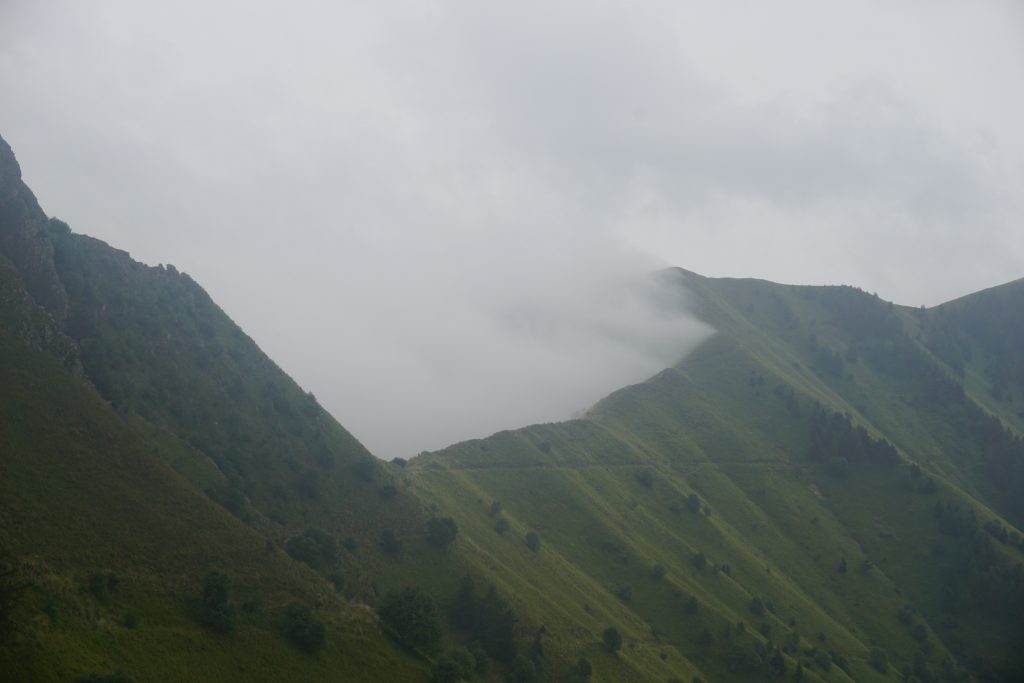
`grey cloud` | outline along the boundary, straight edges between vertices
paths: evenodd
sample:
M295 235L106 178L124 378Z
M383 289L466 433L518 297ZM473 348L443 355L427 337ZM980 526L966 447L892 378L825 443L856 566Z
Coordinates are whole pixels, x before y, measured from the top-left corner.
M640 380L677 359L708 333L645 276L663 265L679 265L711 275L754 276L796 282L856 284L909 304L931 303L1019 276L1024 262L1022 136L1016 125L1024 105L1011 63L1023 55L1007 4L783 2L761 7L745 3L461 3L191 2L157 5L119 0L41 3L24 0L0 6L0 125L46 209L151 263L170 262L191 273L263 347L375 451L390 457L533 421L566 418L618 386Z

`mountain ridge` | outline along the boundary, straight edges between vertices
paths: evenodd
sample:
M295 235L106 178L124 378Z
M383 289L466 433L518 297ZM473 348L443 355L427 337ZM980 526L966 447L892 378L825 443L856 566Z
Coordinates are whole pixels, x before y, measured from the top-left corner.
M479 680L582 680L581 656L603 681L760 681L783 676L811 681L1014 681L1024 669L1015 646L1024 636L1015 614L1024 607L1024 511L1013 494L1024 482L1021 280L923 310L891 304L855 288L781 285L757 279L707 278L679 268L671 275L715 334L673 367L609 395L578 419L507 430L393 463L378 461L261 350L192 279L171 266L149 266L42 213L3 142L0 164L0 487L0 594L0 665L26 679L51 680L118 670L141 680L273 680L289 678L426 680L473 653ZM410 644L386 617L388 604L404 588L436 605L441 639L429 647ZM228 577L239 617L234 634L211 634L194 615L204 574L214 569ZM290 645L280 628L295 600L326 626L326 644L312 655ZM608 628L622 635L621 650L602 644ZM176 507L191 511L188 525L175 518Z

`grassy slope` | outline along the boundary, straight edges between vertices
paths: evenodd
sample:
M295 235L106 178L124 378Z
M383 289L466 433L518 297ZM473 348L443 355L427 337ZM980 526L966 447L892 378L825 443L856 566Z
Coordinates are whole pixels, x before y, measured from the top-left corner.
M846 360L837 374L820 370L820 347L834 347L844 358L850 346L875 355L912 333L915 315L851 290L787 287L754 281L707 280L693 276L689 283L701 306L700 314L721 332L678 366L603 400L584 420L528 428L454 446L413 461L414 485L468 530L479 574L506 585L532 623L544 623L552 633L552 666L566 668L581 652L594 660L599 680L658 680L674 674L687 681L695 670L709 680L741 680L751 637L723 636L727 622L746 621L748 634L767 622L778 645L793 631L800 636L799 660L810 646L844 653L856 680L887 680L866 663L871 647L883 647L894 666L911 666L920 650L933 673L944 669L951 642L963 660L983 655L995 671L1021 671L1014 644L1024 637L1020 624L980 608L951 615L941 608L946 565L934 556L959 541L943 538L932 512L936 502L954 503L1010 526L982 502L989 485L958 451L972 436L942 421L947 407L922 401L915 377L892 376L867 360ZM859 464L836 477L827 463L808 460L810 421L819 403L828 412L847 413L876 436L883 435L900 448L900 461L892 464ZM598 652L599 633L610 624L628 633L628 645L618 658ZM912 605L927 633L924 649L897 615L902 606ZM919 462L936 486L932 493L909 491L911 460ZM499 499L512 530L503 537L494 531L489 505ZM772 601L777 615L757 618L747 609L753 596ZM695 569L690 558L702 552L712 564L728 564L732 574ZM540 532L541 553L531 553L521 541L528 529ZM688 512L685 499L694 492L711 514ZM1018 548L999 544L996 551L1012 563L1022 560ZM692 594L701 602L697 615L687 615L682 603ZM657 563L667 568L664 579L652 580L649 569ZM762 680L765 670L751 665L747 679ZM823 677L842 681L844 674L834 667ZM624 585L632 590L629 602L616 595ZM715 638L713 646L700 633L706 627ZM818 350L806 341L813 331ZM836 571L844 558L849 570Z
M364 610L339 599L327 582L266 544L266 540L197 492L154 453L175 446L160 442L121 419L83 382L70 377L54 360L0 334L0 500L0 546L30 584L16 613L14 639L0 651L0 668L7 680L67 681L74 675L120 670L138 680L281 680L283 671L294 680L376 680L383 670L392 680L423 680L422 666L390 644ZM222 568L232 581L232 598L239 609L237 632L224 636L209 635L190 617L191 603L207 570ZM289 647L277 627L286 605L294 601L317 605L317 613L330 625L327 647L314 657ZM118 577L117 587L98 597L88 590L90 577L109 573ZM135 615L136 627L123 626L125 615ZM254 600L248 611L240 606Z

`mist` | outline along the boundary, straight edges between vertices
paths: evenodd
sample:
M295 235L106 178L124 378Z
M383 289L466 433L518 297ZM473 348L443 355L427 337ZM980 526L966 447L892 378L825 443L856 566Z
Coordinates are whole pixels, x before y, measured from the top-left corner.
M1015 2L859 3L788 1L762 8L752 3L520 3L496 7L453 2L344 3L186 2L165 6L114 0L85 3L16 1L0 5L0 125L46 211L150 264L171 263L191 274L274 359L378 456L406 456L501 429L576 415L606 394L677 362L711 332L688 313L685 292L650 275L673 264L711 276L749 276L796 283L857 285L900 303L929 305L1024 275L1024 100L1019 75L1024 62L1024 22Z

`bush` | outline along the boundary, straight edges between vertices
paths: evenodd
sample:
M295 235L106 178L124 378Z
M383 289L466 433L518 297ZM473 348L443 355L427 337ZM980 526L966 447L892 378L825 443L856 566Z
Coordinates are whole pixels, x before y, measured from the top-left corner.
M699 571L703 571L706 567L708 563L706 556L702 553L698 553L692 557L691 561L694 567Z
M380 546L381 551L386 555L394 557L400 555L402 551L402 543L391 530L387 529L381 533Z
M688 615L692 615L696 614L699 609L699 602L695 596L691 596L688 600L684 608L685 613Z
M887 654L880 648L876 647L871 650L869 657L869 662L875 669L884 674L888 671L888 663Z
M105 602L109 597L109 593L116 590L119 580L116 575L111 572L101 572L90 576L88 586L89 591L98 601Z
M287 609L283 629L284 635L290 643L301 650L311 654L315 653L323 646L325 639L325 625L315 617L308 606L296 603L292 603Z
M697 513L700 509L700 502L699 498L695 493L691 493L687 499L687 506L688 510L692 513Z
M466 650L454 650L447 653L436 661L431 670L432 683L454 683L472 680L474 673L474 659Z
M576 664L575 671L580 678L586 680L592 676L593 670L591 662L586 657L581 657Z
M500 516L495 523L495 531L500 534L504 534L509 530L509 525L508 520Z
M235 614L233 605L229 602L229 584L227 576L220 572L211 571L204 578L198 608L198 621L210 630L219 633L228 633L234 629Z
M614 653L620 650L622 645L622 637L618 630L614 627L610 627L605 629L602 635L602 639L603 643L610 653Z
M438 609L432 598L420 589L411 587L387 595L382 599L377 611L383 625L401 642L408 646L430 652L436 650L442 635Z
M315 569L319 569L335 560L338 552L338 546L334 537L322 530L314 528L309 528L300 536L290 538L285 545L285 550L293 559L302 562Z
M450 517L432 517L428 522L426 527L427 539L430 544L442 549L447 549L456 538L458 531L457 523Z
M655 564L652 568L650 574L651 578L655 580L660 580L664 578L666 574L666 569L663 565L659 564Z
M530 659L523 655L518 655L515 659L508 680L512 683L531 683L537 679L537 670L535 665Z
M529 549L533 551L537 551L540 546L540 538L538 534L534 531L529 531L526 535L525 542Z

